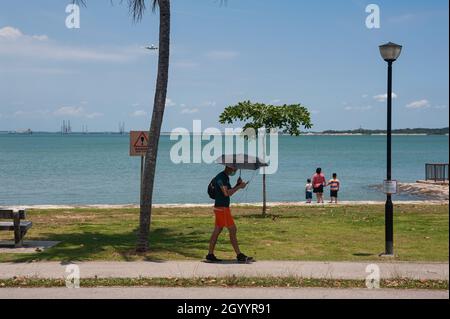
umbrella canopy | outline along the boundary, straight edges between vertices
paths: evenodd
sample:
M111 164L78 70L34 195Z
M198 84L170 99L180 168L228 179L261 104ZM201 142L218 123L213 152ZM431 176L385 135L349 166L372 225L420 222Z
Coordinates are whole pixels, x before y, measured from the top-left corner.
M220 164L237 169L252 170L257 170L262 167L270 166L258 158L253 156L250 156L246 154L234 154L232 155L223 155L216 160L216 163Z

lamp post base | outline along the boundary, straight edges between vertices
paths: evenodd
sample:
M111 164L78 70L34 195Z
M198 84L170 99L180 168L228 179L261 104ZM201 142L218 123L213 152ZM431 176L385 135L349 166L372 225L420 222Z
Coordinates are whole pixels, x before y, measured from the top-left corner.
M380 253L378 256L382 258L393 258L397 257L393 254L387 254L383 252L384 253Z

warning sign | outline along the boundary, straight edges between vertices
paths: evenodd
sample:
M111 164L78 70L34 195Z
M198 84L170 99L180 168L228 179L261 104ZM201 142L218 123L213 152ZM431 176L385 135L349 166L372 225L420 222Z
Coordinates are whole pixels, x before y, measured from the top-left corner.
M131 131L130 134L130 156L145 156L148 148L148 143L149 139L148 132L142 131Z
M398 184L397 180L384 180L383 187L383 189L384 193L390 195L399 193L398 192Z

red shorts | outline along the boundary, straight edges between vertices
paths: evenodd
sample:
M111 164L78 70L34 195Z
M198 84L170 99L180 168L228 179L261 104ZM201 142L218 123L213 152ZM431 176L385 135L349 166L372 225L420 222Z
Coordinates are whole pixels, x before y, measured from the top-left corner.
M235 225L234 220L231 214L231 211L229 207L214 207L215 219L215 226L218 227L227 227L227 228Z

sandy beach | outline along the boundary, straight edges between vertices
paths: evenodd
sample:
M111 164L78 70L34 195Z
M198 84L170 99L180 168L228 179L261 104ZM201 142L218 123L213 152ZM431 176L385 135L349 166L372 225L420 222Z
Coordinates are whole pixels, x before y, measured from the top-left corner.
M437 183L421 181L414 183L399 183L399 194L407 194L424 199L418 200L394 200L394 204L399 205L449 205L449 187L448 183ZM104 209L112 209L139 208L139 204L134 203L122 204L70 204L64 205L48 203L50 204L26 205L9 205L1 208L26 209L72 209L81 208ZM313 206L322 206L337 205L328 203L326 200L324 204L318 204L314 202L308 205L305 201L295 201L283 202L268 202L267 207L290 207ZM212 207L213 203L169 203L167 204L154 204L153 208L193 208L197 207L201 208L208 207ZM386 203L382 200L378 201L368 200L349 201L341 200L338 205L341 206L381 205ZM249 202L247 203L236 203L231 205L235 207L244 206L262 206L262 202ZM381 189L381 185L374 185L374 188Z
M139 204L133 204L111 205L105 204L83 205L53 205L49 204L47 205L26 205L8 206L8 208L19 209L75 209L79 208L106 209L116 209L135 208L139 208ZM270 202L266 204L269 207L298 207L321 206L333 206L337 205L326 202L323 204L312 203L311 205L304 202ZM423 200L421 201L394 201L394 204L399 205L447 205L449 204L448 200ZM154 204L153 208L191 208L200 207L198 208L212 207L212 204L204 203L205 204L189 203L183 204ZM384 205L385 201L341 201L337 206L350 206L373 205ZM262 203L239 203L231 205L234 207L247 206L257 207L260 206L262 207Z

